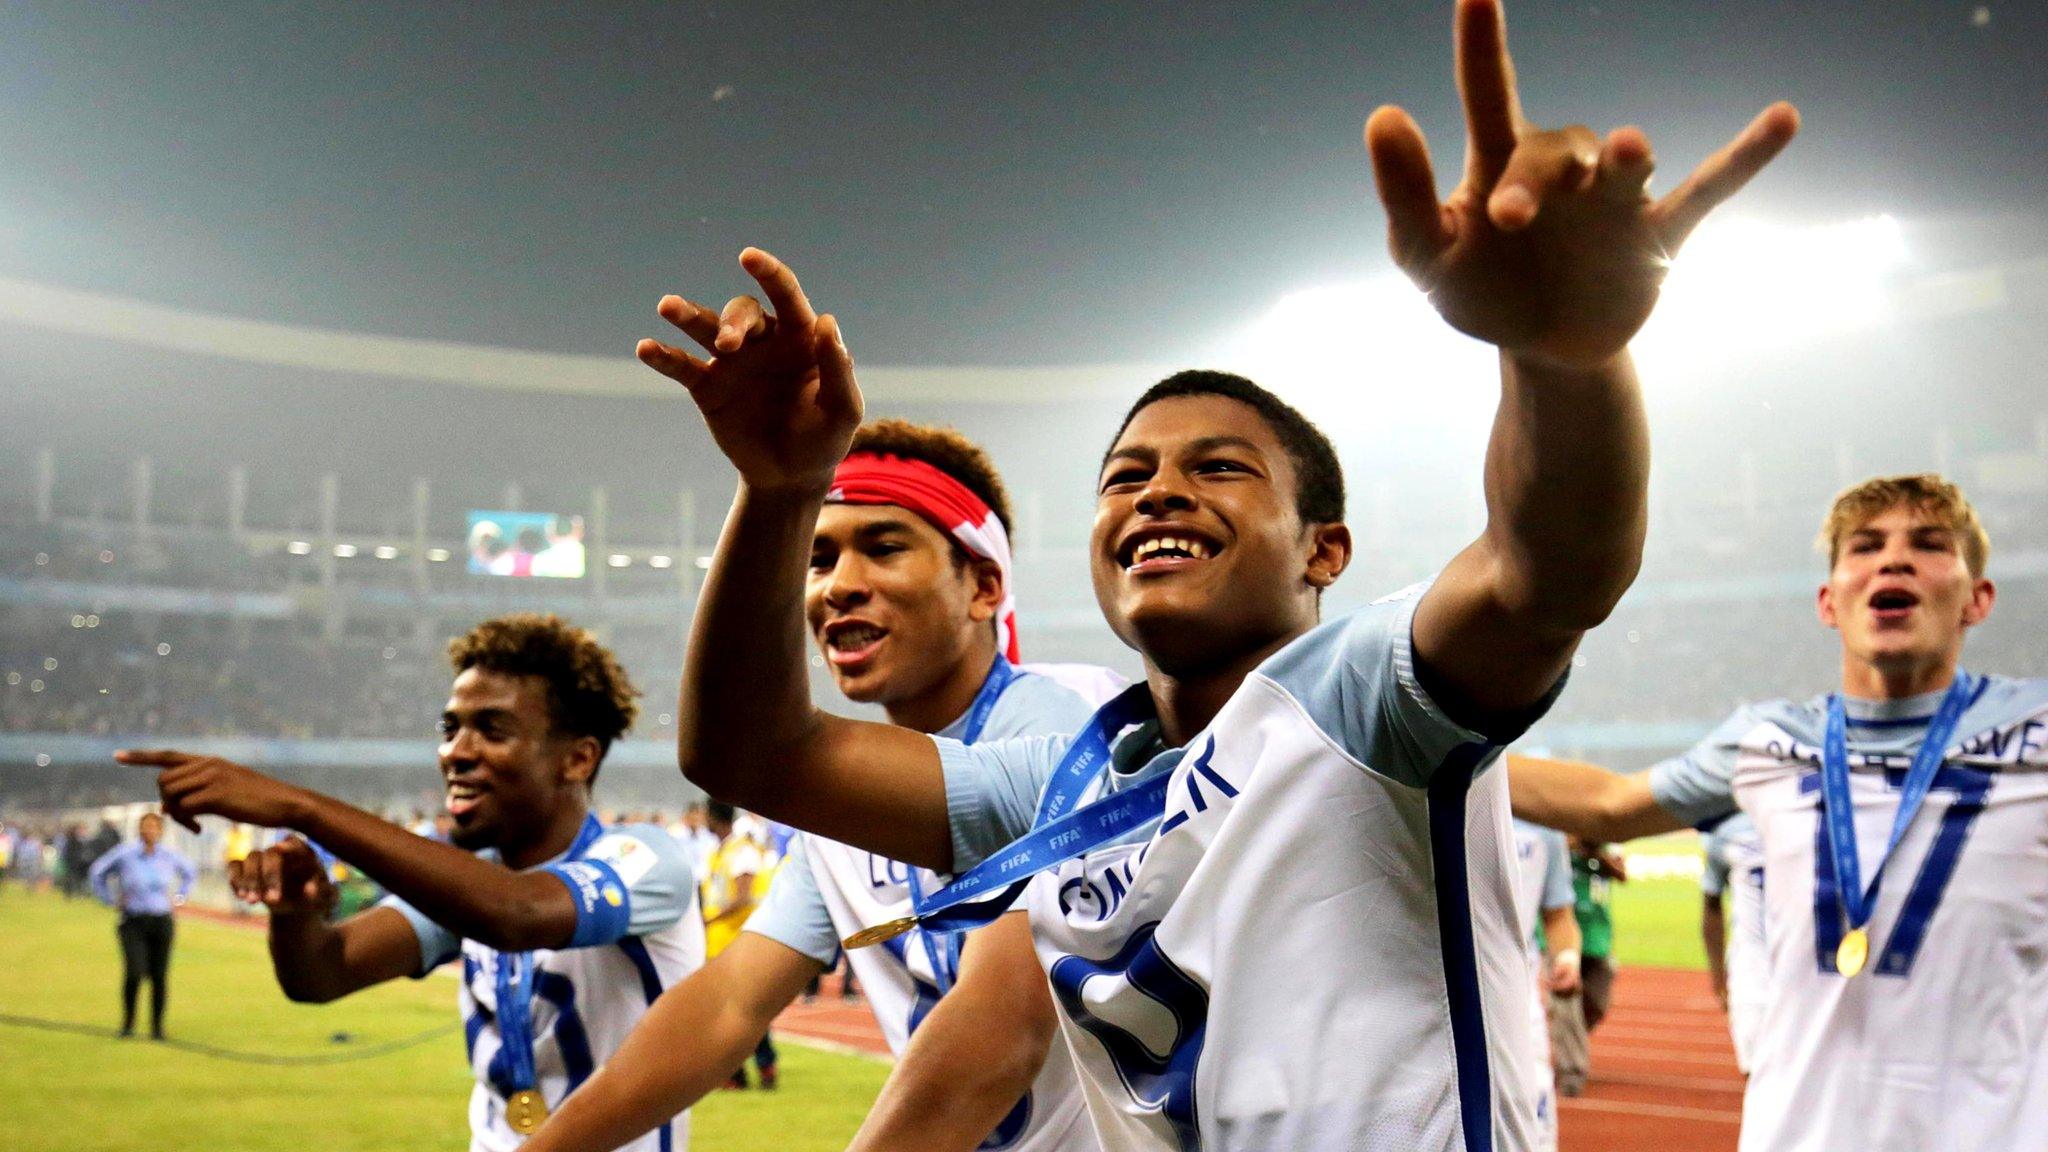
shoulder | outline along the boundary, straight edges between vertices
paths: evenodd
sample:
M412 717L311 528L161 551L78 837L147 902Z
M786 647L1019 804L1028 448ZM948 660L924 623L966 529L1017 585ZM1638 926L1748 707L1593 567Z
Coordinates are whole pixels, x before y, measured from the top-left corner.
M1987 723L2009 723L2048 711L2048 679L2007 677L1998 675L1979 676L1981 683L1972 702L1972 712L1981 711Z
M1071 734L1085 724L1094 711L1094 704L1080 692L1050 675L1024 669L1001 695L994 708L982 742L1020 737Z
M679 873L686 879L691 871L690 855L683 845L664 830L653 825L633 823L607 827L582 855L581 859L606 863L629 887L651 877L670 877Z

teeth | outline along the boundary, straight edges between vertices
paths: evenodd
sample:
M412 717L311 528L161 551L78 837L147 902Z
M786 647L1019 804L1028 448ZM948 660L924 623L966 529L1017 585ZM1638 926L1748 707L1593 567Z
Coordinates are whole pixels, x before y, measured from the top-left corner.
M837 649L855 649L863 647L879 639L883 634L882 630L868 625L856 625L835 633L830 640L831 646Z
M1180 554L1199 560L1209 559L1213 550L1204 542L1194 538L1169 537L1153 537L1142 542L1133 550L1131 563L1135 565L1160 552L1168 551Z

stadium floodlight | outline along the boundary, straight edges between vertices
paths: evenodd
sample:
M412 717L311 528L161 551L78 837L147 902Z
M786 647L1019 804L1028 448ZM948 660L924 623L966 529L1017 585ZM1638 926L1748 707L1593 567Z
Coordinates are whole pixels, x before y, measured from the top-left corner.
M607 556L607 563L609 567L620 569L628 567L632 563L630 555L614 553Z
M71 618L71 626L76 629L84 628L85 624L85 618L83 614L74 614Z
M440 563L449 561L452 555L449 549L435 547L427 550L426 558L429 562Z
M359 550L357 546L353 544L344 543L335 545L333 549L333 555L338 558L353 558L358 555Z
M649 566L656 569L667 569L673 566L673 557L665 554L654 554L649 557L648 562Z
M373 555L380 560L391 560L397 558L399 553L396 547L388 545L381 545L374 548Z
M700 570L708 570L711 566L713 558L709 555L700 555L694 562L694 566Z
M310 554L314 547L309 541L295 540L287 543L286 550L290 555L301 556Z
M170 644L166 642L160 643L156 646L156 651L159 656L166 656L170 655L172 649Z

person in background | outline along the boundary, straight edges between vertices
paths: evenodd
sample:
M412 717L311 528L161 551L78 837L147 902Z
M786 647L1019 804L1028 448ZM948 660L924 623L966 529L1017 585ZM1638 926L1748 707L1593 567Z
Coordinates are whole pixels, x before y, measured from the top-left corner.
M732 805L713 801L706 807L707 830L718 841L705 869L700 900L706 923L706 960L715 958L735 940L756 906L768 865L760 844L738 828L739 813ZM778 1086L777 1055L770 1031L764 1031L753 1056L762 1089L772 1090ZM746 1090L750 1085L743 1062L732 1074L727 1087Z
M1703 853L1701 930L1715 998L1728 1017L1738 1067L1746 1076L1752 1068L1757 1035L1768 999L1769 966L1763 916L1764 858L1761 840L1753 819L1739 811L1716 824L1703 838ZM1732 914L1724 913L1724 892L1731 898Z
M699 802L686 807L677 825L671 826L670 831L690 852L696 876L707 876L709 862L719 843L717 835L709 830L706 804Z
M59 859L60 889L68 900L90 891L89 870L97 854L93 850L83 826L74 824L66 828L61 836Z
M1519 1068L1538 1123L1534 1134L1536 1152L1557 1152L1558 1128L1554 1070L1546 1022L1551 996L1578 992L1581 976L1581 937L1575 914L1575 899L1569 848L1564 834L1518 819L1512 825L1517 864L1514 898L1533 979L1530 989L1531 1046Z
M1551 1042L1559 1095L1572 1098L1581 1095L1590 1072L1590 1034L1605 1018L1611 1002L1614 971L1611 961L1613 934L1610 883L1627 880L1625 861L1613 846L1589 845L1573 836L1570 842L1576 920L1582 941L1579 986L1569 991L1553 991L1550 1018Z
M137 840L111 850L90 865L89 880L96 897L121 911L117 932L123 957L122 1014L121 1037L132 1037L137 996L145 977L151 984L151 1035L153 1040L164 1040L163 1022L167 1001L169 959L174 936L173 907L185 902L196 876L194 866L180 854L162 844L163 820L158 813L147 813L139 820Z

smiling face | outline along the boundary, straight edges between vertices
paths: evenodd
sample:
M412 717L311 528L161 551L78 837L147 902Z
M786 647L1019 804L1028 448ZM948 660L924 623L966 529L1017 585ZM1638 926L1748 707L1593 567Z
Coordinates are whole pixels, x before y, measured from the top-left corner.
M994 654L993 618L1001 602L1001 579L990 562L957 563L953 543L920 517L896 505L829 505L822 509L814 536L806 585L806 617L811 630L840 690L851 700L888 706L925 697L950 680L983 647Z
M1960 656L1965 630L1983 620L1990 612L1996 592L1989 580L1973 575L1964 557L1964 540L1956 529L1912 504L1896 504L1842 535L1828 582L1818 592L1818 610L1821 621L1841 633L1847 679L1853 679L1853 668L1862 666L1890 678L1926 669L1952 671Z
M1349 537L1342 525L1304 525L1296 508L1296 468L1273 429L1250 404L1218 395L1184 395L1158 400L1137 411L1102 467L1091 545L1091 569L1097 600L1113 631L1156 667L1178 676L1196 675L1275 646L1315 624L1319 590L1333 582L1349 558Z
M556 732L545 679L536 675L513 675L472 667L458 674L440 720L439 762L446 789L446 812L452 818L451 842L470 850L523 844L543 834L558 811L565 790L585 788L602 756L596 739Z

